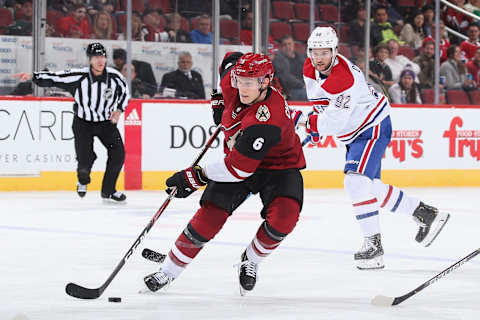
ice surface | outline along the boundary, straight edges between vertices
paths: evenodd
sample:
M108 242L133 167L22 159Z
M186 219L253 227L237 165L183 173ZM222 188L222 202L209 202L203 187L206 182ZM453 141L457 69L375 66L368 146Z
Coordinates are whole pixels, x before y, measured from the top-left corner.
M307 190L301 218L293 232L271 256L261 264L256 289L246 297L240 297L234 265L260 225L260 199L252 196L237 210L214 240L210 242L180 277L174 281L166 293L152 294L138 294L143 276L158 269L158 265L141 258L141 248L148 247L166 253L198 207L199 192L186 199L174 199L147 237L101 297L92 301L75 299L65 294L65 285L69 282L92 288L101 286L165 199L164 192L128 191L128 205L103 204L98 192L90 192L82 200L73 192L21 192L0 193L0 320L23 319L35 320L40 319L146 319L342 319L478 319L480 314L480 259L476 258L396 307L383 308L372 305L371 300L375 295L399 296L413 289L479 246L480 211L478 207L479 188L427 188L405 190L410 194L451 213L451 219L430 248L421 247L413 240L417 229L412 219L384 212L381 216L386 269L378 271L359 271L354 266L352 254L362 245L360 231L347 198L342 190ZM122 303L108 303L109 296L122 296Z

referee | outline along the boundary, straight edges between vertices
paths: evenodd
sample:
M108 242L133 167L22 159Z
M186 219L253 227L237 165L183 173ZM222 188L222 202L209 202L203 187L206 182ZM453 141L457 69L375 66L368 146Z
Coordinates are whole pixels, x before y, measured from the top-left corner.
M106 51L103 45L99 43L90 43L87 48L86 53L89 59L90 66L86 68L51 72L17 73L13 76L23 81L31 80L40 87L56 87L69 91L74 98L75 102L73 106L74 116L72 127L74 138L75 150L78 163L77 172L78 179L77 186L77 192L80 197L84 197L87 191L87 185L91 182L90 175L91 169L96 157L93 148L94 137L96 136L106 148L108 153L108 158L102 184L101 197L118 202L126 201L126 195L116 190L115 185L124 162L125 154L123 142L117 124L120 116L127 106L130 97L125 78L116 70L106 66Z

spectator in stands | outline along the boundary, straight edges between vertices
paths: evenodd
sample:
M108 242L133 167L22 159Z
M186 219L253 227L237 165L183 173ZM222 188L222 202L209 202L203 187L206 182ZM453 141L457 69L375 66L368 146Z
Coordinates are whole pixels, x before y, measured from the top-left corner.
M374 60L370 62L369 67L372 72L371 76L381 81L386 88L389 88L393 83L392 76L392 72L388 65L385 62L389 56L390 52L389 48L386 44L382 43L375 47L374 54Z
M471 13L476 14L474 15L480 16L480 0L469 0L469 3L465 4L464 9ZM477 24L479 23L477 19Z
M394 26L398 26L401 28L404 24L403 17L392 5L389 1L385 0L375 0L373 3L372 8L376 11L377 7L382 7L386 9L386 12L388 17L388 21Z
M192 41L188 32L182 29L181 28L181 24L182 18L180 14L176 13L173 13L168 16L168 22L167 27L165 30L166 34L167 32L168 41L170 42L174 42L191 43Z
M446 14L446 24L453 29L461 33L465 34L468 27L471 21L471 19L461 12L453 8L448 7ZM465 4L465 0L452 0L448 1L451 2L459 7L463 9Z
M149 99L153 97L157 88L149 84L136 77L135 67L132 63L131 68L131 86L130 93L132 98L138 98ZM124 64L121 71L122 75L127 79L127 64Z
M435 15L433 7L430 4L424 5L421 10L422 14L423 12L424 20L423 29L425 37L426 36L430 36L432 31L431 31L434 26L435 20L434 22Z
M201 15L198 19L198 29L195 29L190 32L190 37L192 41L192 42L196 43L207 44L211 44L212 42L212 33L210 32L211 26L211 20L209 16L207 15Z
M366 14L366 10L363 6L358 8L358 10L356 13L356 19L351 21L348 25L348 39L349 44L356 45L362 48L364 47L365 39L365 28Z
M87 18L86 11L86 7L82 4L77 4L73 6L71 11L69 15L60 19L57 24L57 31L61 37L79 38L88 38L90 34L90 24Z
M473 59L471 60L466 63L467 72L472 75L472 79L474 80L477 85L480 84L480 47L478 47L475 52ZM476 104L479 101L475 101Z
M253 16L253 12L251 11L245 11L242 16L242 28L240 34L240 41L242 45L252 45L252 38ZM269 45L275 47L275 42L271 35L269 35Z
M102 11L97 14L94 18L93 22L92 31L90 38L97 39L116 39L115 35L113 31L113 25L111 16L108 12Z
M380 6L380 7L375 8L374 16L375 14L374 22L371 26L371 42L372 46L376 46L380 43L385 43L389 41L387 40L393 39L397 40L402 46L405 43L399 39L395 33L392 26L388 20L387 8Z
M476 49L480 47L480 43L479 38L480 30L478 25L472 22L469 26L467 31L468 39L461 42L460 47L460 48L462 52L462 58L467 61L473 58L473 57L475 53Z
M390 97L392 103L401 104L421 104L422 102L420 95L420 90L415 81L415 75L413 71L409 69L406 69L401 72L399 81L397 82L388 89Z
M147 62L138 60L132 60L132 64L134 65L136 72L137 77L144 82L148 83L151 87L157 88L157 84L152 68L151 64ZM116 69L121 72L126 62L127 58L127 54L125 50L120 48L118 48L113 50L113 59Z
M412 19L404 26L400 34L400 39L404 41L407 45L417 50L422 46L422 42L425 37L423 28L424 22L424 15L419 11L417 11L411 15Z
M70 0L47 0L47 8L50 9L56 10L60 12L65 15L69 13L70 11L70 7L71 5Z
M145 25L144 29L145 30L141 31L146 33L145 38L146 41L153 41L158 42L163 41L167 41L167 35L164 30L162 23L162 18L160 12L151 8L146 8L143 13L142 18Z
M447 50L450 45L450 41L449 40L448 35L445 30L445 25L443 21L444 20L439 20L440 43L440 61L442 62L446 61L447 57ZM434 43L435 43L435 39L436 29L434 26L431 30L432 34L431 36L427 36L423 41L422 48L424 44L424 43L430 41Z
M303 79L303 67L305 60L305 56L295 51L294 41L291 35L285 35L280 40L280 50L275 55L273 62L275 73L278 77L283 89L286 93L289 100L299 101L303 101L307 100L305 85Z
M460 49L457 45L453 45L448 48L447 53L447 60L441 65L440 70L440 76L446 76L446 89L461 89L470 90L476 88L477 86L476 82L467 78L467 70L462 60L462 54Z
M398 55L399 48L399 44L396 40L392 39L387 42L388 47L390 51L389 57L384 62L390 67L392 74L392 78L393 82L399 82L401 72L406 68L410 68L416 76L420 71L420 67L415 63L403 55Z
M17 20L12 24L8 27L5 33L9 35L32 36L32 24L33 20L32 19L33 15L32 0L25 0L21 6L21 7L17 9L21 14L21 18Z
M201 74L191 69L193 64L191 54L188 52L180 52L178 58L178 69L174 71L164 74L161 83L161 90L172 92L174 96L178 98L201 99L205 99L205 91Z
M434 88L434 71L435 67L434 56L435 52L434 43L432 40L424 40L422 50L420 55L414 58L413 62L419 65L421 71L418 74L420 86L422 88Z
M133 10L132 15L131 21L132 31L132 40L135 41L145 41L145 38L148 33L148 31L146 27L143 23L139 13ZM126 40L127 37L126 32L126 25L125 23L125 27L122 33L118 36L118 40Z

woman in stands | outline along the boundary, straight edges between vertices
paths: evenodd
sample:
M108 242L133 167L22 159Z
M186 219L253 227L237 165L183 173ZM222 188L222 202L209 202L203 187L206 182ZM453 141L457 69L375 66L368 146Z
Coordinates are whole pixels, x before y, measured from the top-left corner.
M405 69L401 72L399 81L389 88L390 100L392 103L399 104L422 104L422 100L420 96L420 90L418 86L415 82L415 73L410 69Z
M465 65L462 60L462 56L460 47L456 45L451 45L447 50L447 60L441 65L440 70L440 76L446 76L446 89L462 89L469 90L473 89L477 87L477 83L467 77L467 73Z

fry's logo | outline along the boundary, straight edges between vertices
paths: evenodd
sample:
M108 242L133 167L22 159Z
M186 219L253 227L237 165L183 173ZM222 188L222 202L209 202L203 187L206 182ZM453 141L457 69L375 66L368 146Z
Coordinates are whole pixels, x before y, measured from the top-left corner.
M463 119L457 116L452 119L449 130L444 132L443 137L449 139L449 157L453 158L458 157L463 158L464 154L465 148L470 148L470 155L478 161L480 161L480 130L456 130L456 126L461 127L463 126Z
M401 162L405 161L407 154L411 155L414 158L420 158L423 154L423 139L421 139L422 131L420 130L393 130L392 139L387 148L391 148L393 157L397 159Z

